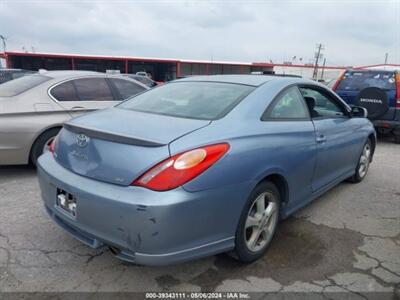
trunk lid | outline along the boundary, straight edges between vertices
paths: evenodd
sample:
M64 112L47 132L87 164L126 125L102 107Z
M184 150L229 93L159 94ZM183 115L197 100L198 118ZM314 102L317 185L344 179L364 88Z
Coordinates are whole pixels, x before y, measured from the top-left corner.
M59 135L55 151L55 157L58 163L75 173L101 181L122 185L127 185L154 165L170 156L169 143L178 138L208 125L210 121L187 119L138 112L116 108L105 109L72 120L65 124Z

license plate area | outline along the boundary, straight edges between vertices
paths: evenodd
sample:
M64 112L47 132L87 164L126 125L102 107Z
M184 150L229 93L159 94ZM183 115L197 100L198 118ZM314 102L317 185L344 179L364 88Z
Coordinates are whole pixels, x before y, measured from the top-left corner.
M56 205L58 207L64 212L71 216L75 218L76 217L77 205L77 201L75 196L61 189L57 188Z

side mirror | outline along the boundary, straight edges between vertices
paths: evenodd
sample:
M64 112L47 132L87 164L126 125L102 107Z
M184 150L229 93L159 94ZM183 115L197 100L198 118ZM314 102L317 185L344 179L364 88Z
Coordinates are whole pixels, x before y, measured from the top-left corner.
M366 108L358 106L352 106L351 109L351 116L354 117L363 118L367 118L368 114L368 112Z

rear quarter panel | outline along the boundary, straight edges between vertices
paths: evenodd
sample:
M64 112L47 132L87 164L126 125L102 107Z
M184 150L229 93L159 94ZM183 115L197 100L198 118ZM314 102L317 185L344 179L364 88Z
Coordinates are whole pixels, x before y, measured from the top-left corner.
M248 181L248 189L245 194L249 195L252 189L268 175L277 174L285 178L290 188L287 206L307 200L311 193L311 181L315 164L316 148L314 127L311 120L303 121L260 121L261 116L271 101L283 86L278 84L274 85L265 84L257 89L224 118L213 122L208 126L181 138L170 145L171 155L205 145L226 142L230 143L230 148L227 154L214 165L192 181L183 186L188 192L195 192L225 186L228 192L232 186ZM238 217L247 198L235 203L227 203L233 212L233 216Z
M64 112L62 108L49 99L46 93L47 89L40 89L36 88L14 97L9 97L0 99L0 165L25 164L29 162L29 156L30 150L34 142L39 135L50 128L61 127L63 122L70 119L70 115Z

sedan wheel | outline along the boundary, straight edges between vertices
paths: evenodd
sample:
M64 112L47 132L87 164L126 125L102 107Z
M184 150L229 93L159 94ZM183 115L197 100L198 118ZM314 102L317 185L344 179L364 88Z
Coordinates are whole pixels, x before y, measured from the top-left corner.
M58 128L53 128L46 131L39 136L34 143L31 150L30 156L30 160L33 165L36 165L37 160L39 156L49 151L49 148L48 148L50 144L58 133L60 129Z
M250 251L255 252L259 251L265 247L269 242L272 238L277 219L277 201L274 195L270 192L266 192L258 196L249 210L245 226L245 234L244 232L247 247Z
M353 176L348 179L348 181L355 183L359 183L360 182L364 179L368 171L371 160L372 154L372 145L370 140L368 140L365 144L363 148L362 152L359 158L355 172Z
M233 256L242 262L251 262L258 259L264 254L271 242L276 230L279 221L280 195L276 186L271 182L265 181L256 186L256 187L252 192L243 210L238 226L235 239L235 249Z
M361 178L364 178L367 173L369 167L371 154L371 147L369 143L366 143L364 147L361 156L360 156L358 173Z

